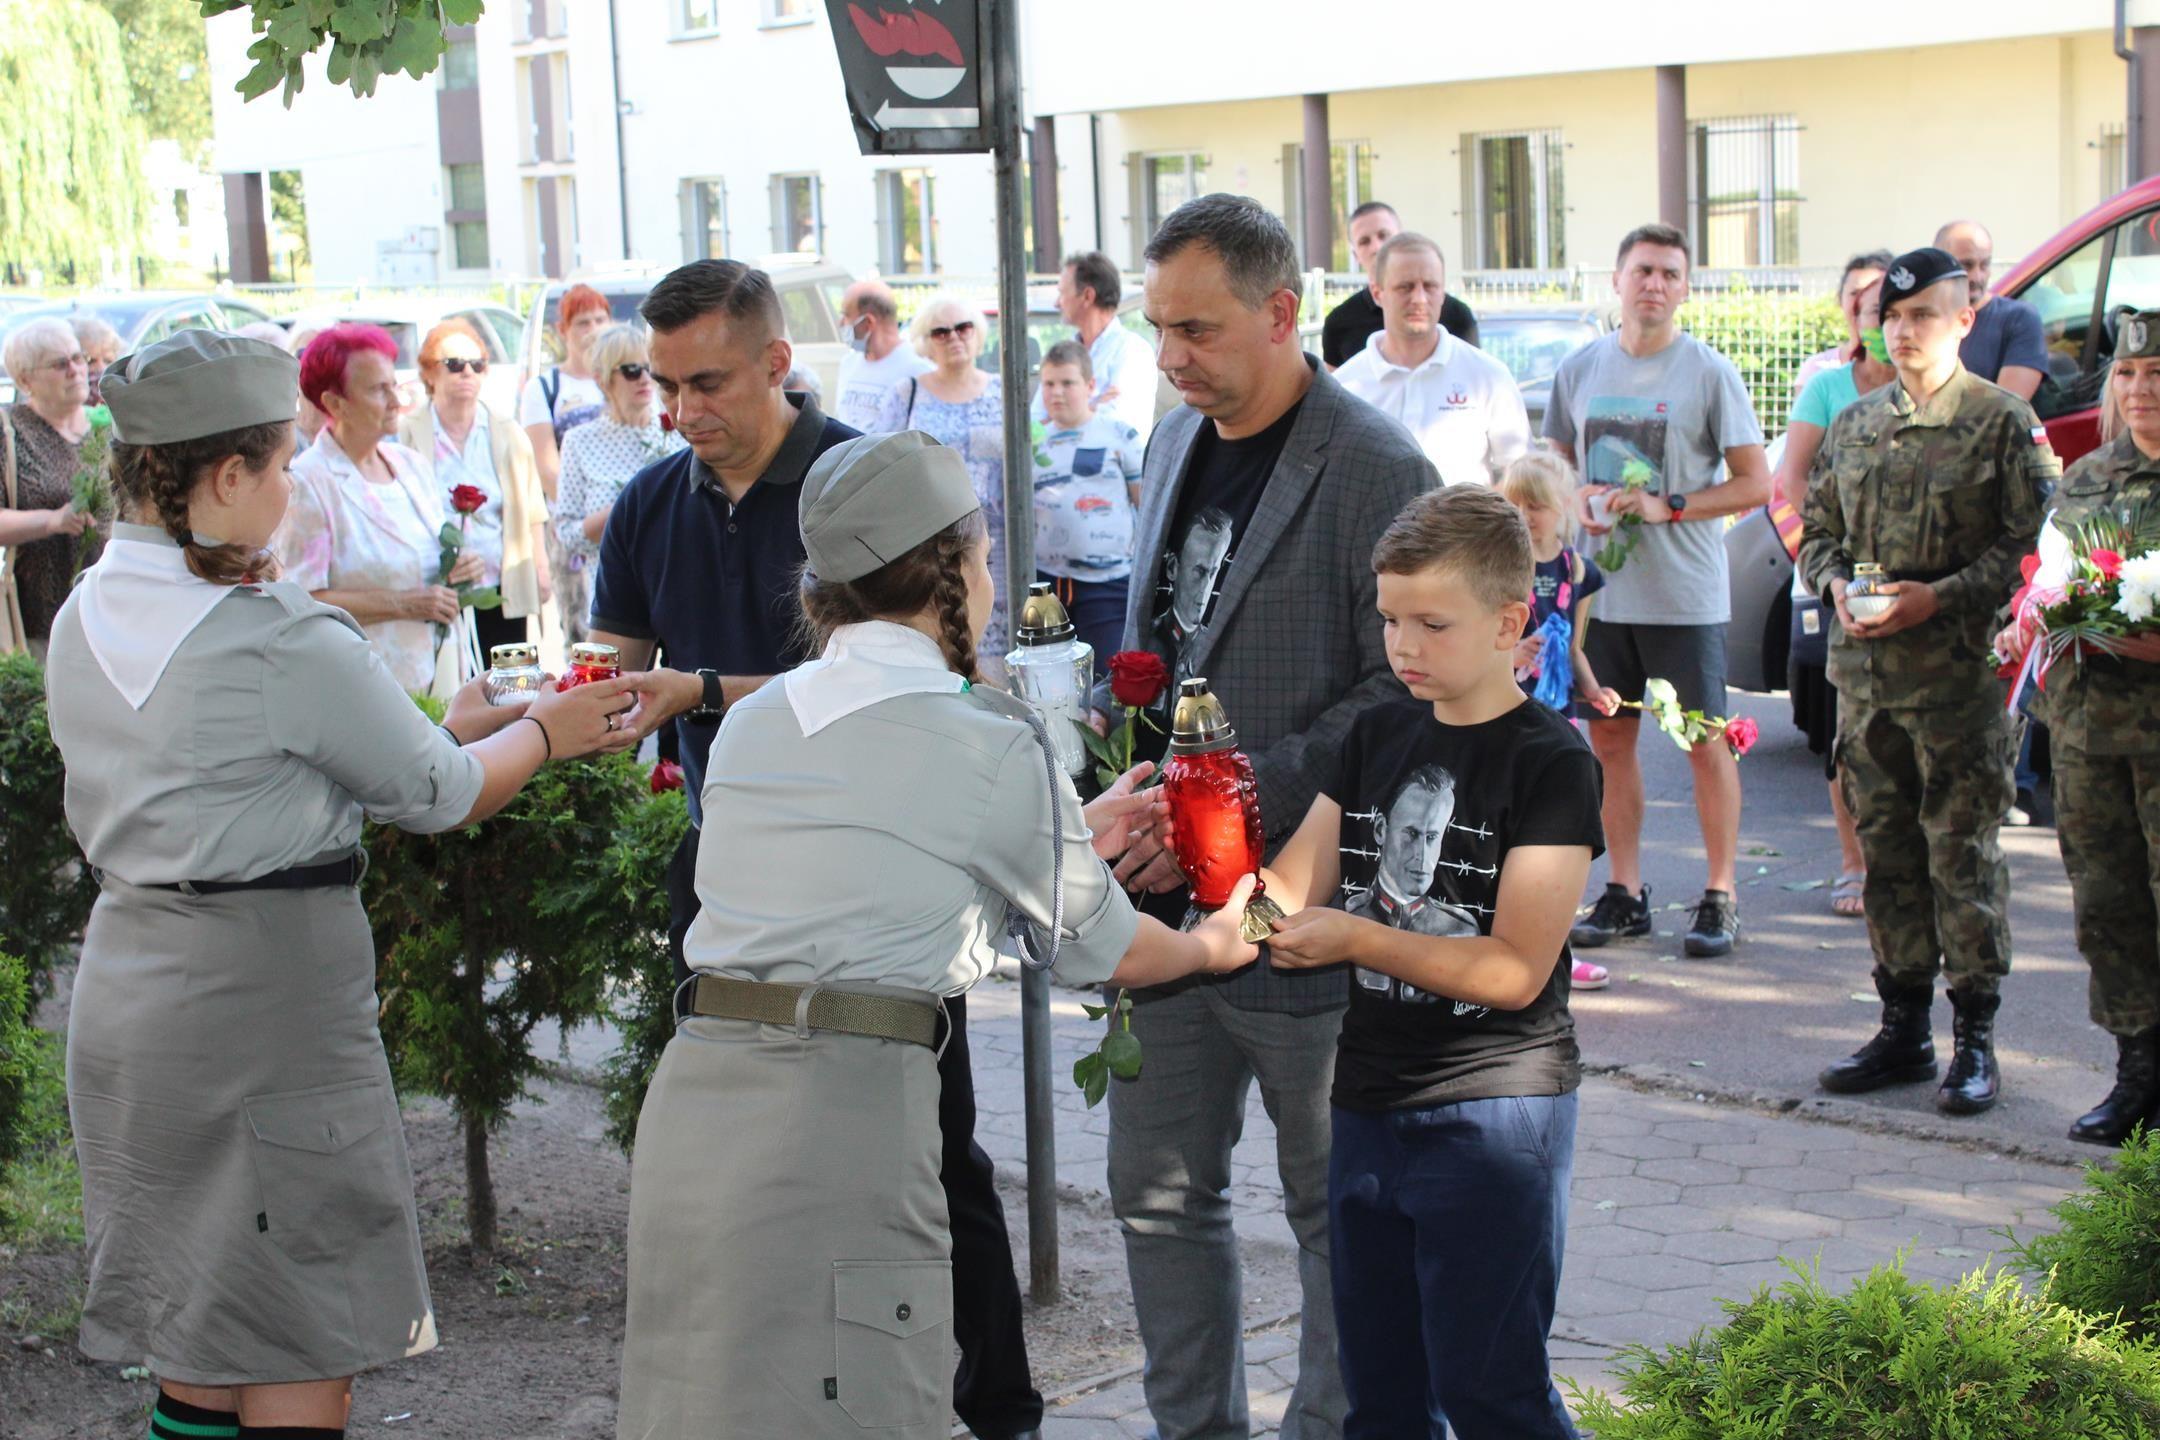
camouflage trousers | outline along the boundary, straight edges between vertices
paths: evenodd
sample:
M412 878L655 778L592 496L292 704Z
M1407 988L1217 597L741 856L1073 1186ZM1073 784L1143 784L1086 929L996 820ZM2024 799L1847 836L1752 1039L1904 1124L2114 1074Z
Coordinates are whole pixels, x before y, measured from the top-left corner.
M2071 880L2077 944L2090 969L2089 1008L2093 1022L2113 1034L2131 1037L2160 1023L2160 755L2124 756L2092 755L2058 742L2054 750L2054 793L2062 854Z
M1837 746L1840 782L1856 823L1867 870L1863 904L1877 967L1903 986L1926 988L1943 972L1960 992L1994 994L2010 967L2007 865L1998 841L1999 826L2014 797L2009 724L2001 713L1980 721L1926 710L1865 707L1846 701Z

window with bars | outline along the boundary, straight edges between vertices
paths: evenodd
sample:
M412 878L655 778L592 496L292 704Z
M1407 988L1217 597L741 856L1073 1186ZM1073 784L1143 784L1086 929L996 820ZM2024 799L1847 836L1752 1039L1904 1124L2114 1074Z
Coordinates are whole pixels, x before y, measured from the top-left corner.
M1128 171L1132 189L1130 219L1133 229L1133 254L1136 260L1164 219L1181 204L1207 191L1210 156L1195 152L1148 154L1134 152L1128 156Z
M1466 268L1480 269L1552 269L1566 266L1564 163L1565 143L1558 129L1465 135L1462 146Z
M2117 122L2101 125L2098 139L2089 145L2098 153L2100 192L2103 197L2112 197L2130 185L2125 124Z
M1331 143L1331 173L1332 253L1318 258L1304 254L1304 148L1301 143L1284 146L1285 222L1298 245L1304 265L1323 264L1328 270L1340 272L1352 268L1349 253L1349 216L1361 205L1374 199L1373 148L1369 142L1355 140Z
M880 267L886 274L930 274L939 268L933 173L927 169L909 168L881 172L877 177L877 215Z
M801 253L821 253L823 244L822 198L820 178L815 174L776 175L772 179L772 245L776 252Z
M1697 265L1734 267L1799 264L1800 205L1799 139L1802 128L1793 116L1760 115L1701 120L1690 126L1690 197Z
M727 258L728 248L725 181L717 177L684 180L685 232L685 260Z

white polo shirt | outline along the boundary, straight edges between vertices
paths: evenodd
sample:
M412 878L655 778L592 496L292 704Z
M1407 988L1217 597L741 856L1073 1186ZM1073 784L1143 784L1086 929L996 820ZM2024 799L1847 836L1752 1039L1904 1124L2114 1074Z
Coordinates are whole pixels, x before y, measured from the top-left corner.
M1438 347L1422 364L1409 368L1389 361L1381 350L1385 330L1373 333L1366 347L1335 372L1334 378L1350 391L1399 421L1416 438L1446 484L1491 483L1506 464L1526 451L1530 440L1526 410L1512 374L1500 361L1440 330Z

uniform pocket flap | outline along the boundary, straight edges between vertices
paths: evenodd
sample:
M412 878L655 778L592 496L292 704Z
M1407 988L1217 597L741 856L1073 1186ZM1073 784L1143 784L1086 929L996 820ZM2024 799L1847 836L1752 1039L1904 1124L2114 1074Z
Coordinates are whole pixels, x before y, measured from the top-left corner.
M949 1321L952 1317L951 1264L945 1261L834 1262L836 1320L906 1338Z
M243 1101L254 1136L264 1143L321 1154L337 1154L382 1129L390 1107L381 1081L369 1081L247 1098Z

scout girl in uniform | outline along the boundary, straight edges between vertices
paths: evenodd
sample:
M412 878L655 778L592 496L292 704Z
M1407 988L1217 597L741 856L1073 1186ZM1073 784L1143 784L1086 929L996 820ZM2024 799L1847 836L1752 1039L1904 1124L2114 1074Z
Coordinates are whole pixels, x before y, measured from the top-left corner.
M103 886L85 935L68 1030L67 1083L82 1177L89 1278L79 1343L92 1359L148 1366L161 1380L149 1434L192 1439L341 1436L355 1372L432 1347L434 1328L398 1107L376 1023L375 956L358 893L362 815L424 833L470 824L497 811L544 762L608 746L634 678L546 694L525 710L490 709L475 682L458 695L442 728L427 722L348 616L275 579L267 547L289 499L298 365L284 350L259 341L191 329L116 362L103 381L114 424L113 472L125 522L55 620L47 684L52 732L66 763L66 818Z
M1236 970L1257 954L1235 934L1247 890L1189 934L1136 915L1095 850L1077 797L1018 702L972 683L994 593L982 514L959 453L912 432L847 441L819 458L802 485L803 607L823 654L732 707L711 750L706 812L729 820L705 829L695 867L701 911L687 938L694 1002L654 1075L634 1149L627 1328L618 1436L626 1440L708 1440L717 1436L847 1437L870 1430L890 1440L929 1440L949 1433L953 1372L952 1297L938 1120L939 1002L988 974L1010 906L1068 981L1156 985L1200 970ZM1151 813L1145 794L1088 813L1108 852Z

